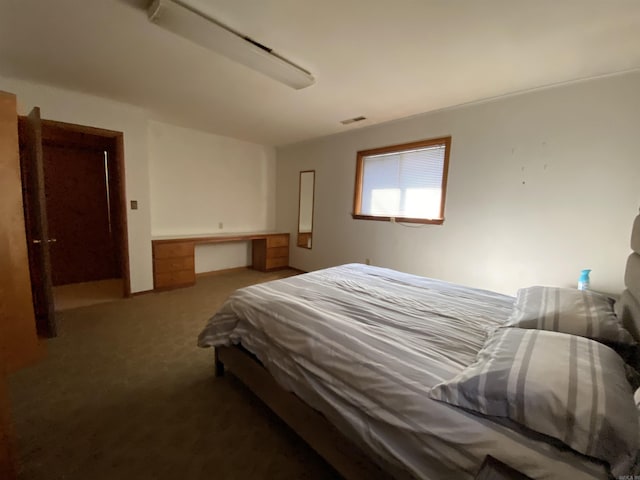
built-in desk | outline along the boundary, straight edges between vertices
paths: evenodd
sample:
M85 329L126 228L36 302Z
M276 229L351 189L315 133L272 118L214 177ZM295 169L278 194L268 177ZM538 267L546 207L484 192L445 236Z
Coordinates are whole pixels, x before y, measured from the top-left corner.
M289 233L269 233L257 232L255 233L240 233L209 235L192 235L173 237L156 237L152 239L154 285L154 289L165 289L189 286L195 284L195 245L248 241L252 241L252 268L262 271L269 271L287 267L289 262Z

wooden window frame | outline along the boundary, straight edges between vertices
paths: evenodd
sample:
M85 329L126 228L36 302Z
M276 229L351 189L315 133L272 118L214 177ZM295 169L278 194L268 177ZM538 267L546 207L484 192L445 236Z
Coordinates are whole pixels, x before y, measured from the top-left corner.
M352 219L412 223L442 225L445 219L444 216L450 151L451 145L451 136L437 138L365 150L357 152L355 183ZM442 179L440 210L440 214L439 218L430 219L424 218L398 217L387 216L367 215L361 213L362 203L362 192L364 169L364 158L368 156L389 153L395 153L444 144L445 148Z

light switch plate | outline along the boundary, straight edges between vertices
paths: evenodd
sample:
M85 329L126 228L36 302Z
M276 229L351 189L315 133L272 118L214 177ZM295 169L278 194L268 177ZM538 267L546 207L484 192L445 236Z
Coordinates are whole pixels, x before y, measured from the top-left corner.
M131 210L137 210L138 208L138 201L136 200L131 200L130 202Z

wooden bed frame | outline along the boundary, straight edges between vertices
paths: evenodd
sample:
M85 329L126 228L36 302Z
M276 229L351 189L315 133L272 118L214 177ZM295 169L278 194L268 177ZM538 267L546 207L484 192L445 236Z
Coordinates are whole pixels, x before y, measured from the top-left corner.
M237 377L277 415L347 480L373 479L395 479L413 478L407 473L392 467L380 460L385 470L353 442L340 433L324 416L306 404L295 395L280 387L255 356L241 347L215 347L215 376L223 376L226 367ZM635 220L632 230L631 246L632 252L627 263L625 275L625 290L616 305L617 312L624 325L632 334L636 340L640 342L640 214ZM476 478L489 479L502 479L529 478L505 473L500 469L492 468L492 464L486 460Z
M271 375L254 356L240 347L215 347L215 377L223 376L226 368L239 379L310 446L347 480L383 480L398 478L385 472L366 454L357 446L343 435L321 414L309 406L292 393L286 391L278 385Z

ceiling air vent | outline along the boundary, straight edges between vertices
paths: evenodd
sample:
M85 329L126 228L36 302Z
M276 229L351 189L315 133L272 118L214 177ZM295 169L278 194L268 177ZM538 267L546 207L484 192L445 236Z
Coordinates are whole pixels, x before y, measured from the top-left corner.
M353 118L344 120L339 123L342 123L344 125L348 125L353 123L358 122L365 120L366 120L366 117L362 116L358 116Z

